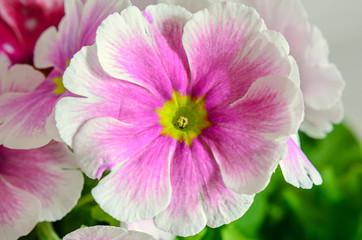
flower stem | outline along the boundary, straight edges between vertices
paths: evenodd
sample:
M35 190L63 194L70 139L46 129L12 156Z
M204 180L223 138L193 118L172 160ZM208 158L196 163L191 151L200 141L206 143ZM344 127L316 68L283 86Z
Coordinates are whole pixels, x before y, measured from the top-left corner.
M38 223L36 227L36 230L39 240L61 240L55 231L53 227L52 223L48 222L40 222L42 223Z

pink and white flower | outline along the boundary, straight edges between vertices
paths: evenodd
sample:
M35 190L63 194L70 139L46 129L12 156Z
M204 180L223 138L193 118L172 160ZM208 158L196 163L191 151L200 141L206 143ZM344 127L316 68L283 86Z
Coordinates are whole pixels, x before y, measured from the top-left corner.
M299 0L229 0L235 2L242 3L248 6L255 8L264 20L268 28L281 32L285 36L290 46L290 54L295 58L298 65L301 80L300 85L304 97L305 117L301 125L300 129L310 136L317 138L322 138L333 129L332 123L336 124L342 121L343 115L343 107L341 98L344 87L344 82L342 77L336 66L328 61L328 45L326 40L317 27L310 24L306 13ZM321 176L296 144L299 140L293 141L291 138L288 142L288 154L281 164L281 168L286 181L297 187L307 188L311 188L313 184L318 185L322 183ZM158 0L158 2L164 2L170 4L176 4L184 7L193 12L203 9L211 4L225 1L227 0L201 0L196 2L191 0Z
M106 240L104 239L111 240L156 240L150 235L145 233L134 231L128 231L122 228L109 226L95 226L89 227L81 228L66 235L62 240Z
M303 102L301 93L296 84L298 76L294 59L289 56L289 47L282 35L267 29L255 10L236 3L214 4L203 11L192 14L184 8L162 4L148 7L142 12L137 7L130 7L120 13L115 13L104 20L97 32L95 45L82 48L74 57L64 75L64 85L72 93L82 97L64 97L56 105L56 121L62 138L74 149L77 161L84 172L91 178L100 178L105 169L111 169L111 173L104 178L92 192L95 199L106 212L124 222L134 222L154 218L155 225L162 230L183 236L196 234L206 226L217 227L241 217L251 204L254 194L264 189L277 165L286 152L286 141L298 129L303 116Z
M96 30L102 20L112 13L120 11L131 4L126 0L88 0L85 4L78 0L65 0L65 16L59 24L59 31L55 27L51 27L42 34L37 43L35 50L34 63L39 68L47 68L51 67L54 69L45 77L40 73L28 66L15 66L9 69L1 65L0 85L2 89L0 93L0 127L2 130L0 134L0 143L9 148L24 149L34 148L42 146L48 143L53 139L60 141L58 130L56 129L54 115L54 106L59 99L68 94L62 83L62 76L70 59L83 46L94 44Z
M33 52L36 41L43 31L50 26L57 26L64 13L63 0L0 0L0 30L1 34L0 43L0 58L5 57L13 64L18 63L31 63L33 59Z
M61 143L52 142L41 148L29 150L16 150L10 149L0 146L0 193L1 197L0 208L0 239L5 239L10 240L15 239L30 232L33 227L40 221L55 221L60 219L68 213L75 205L80 196L83 184L83 178L81 173L77 168L73 155L68 149L66 145Z

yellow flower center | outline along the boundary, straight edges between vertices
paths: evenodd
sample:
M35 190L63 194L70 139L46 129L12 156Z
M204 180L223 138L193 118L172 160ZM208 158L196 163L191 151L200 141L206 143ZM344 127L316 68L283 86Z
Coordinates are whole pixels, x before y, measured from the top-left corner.
M54 91L54 93L60 95L64 93L66 89L63 84L63 77L57 77L53 79L54 84L55 82L56 87ZM70 62L68 59L67 63L67 67L69 66Z
M185 141L188 146L191 146L193 139L197 138L201 134L202 130L212 125L208 119L208 115L207 111L205 107L205 102L204 97L194 98L187 95L185 96L178 92L174 91L171 100L165 102L161 108L156 110L159 116L160 123L163 127L162 135L166 135L171 137L179 141Z

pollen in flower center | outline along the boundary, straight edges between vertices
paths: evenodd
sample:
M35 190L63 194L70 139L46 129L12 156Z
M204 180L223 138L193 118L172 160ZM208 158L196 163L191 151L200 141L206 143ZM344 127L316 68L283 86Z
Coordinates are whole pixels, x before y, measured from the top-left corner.
M53 81L56 86L55 90L53 92L58 95L60 95L64 93L66 89L63 84L63 77L57 77L53 79ZM69 66L70 62L68 59L67 63L67 67Z
M187 95L185 96L178 92L174 91L171 100L165 102L162 108L156 110L159 116L160 123L163 127L162 135L167 135L177 140L186 142L191 147L192 142L202 131L204 129L212 125L209 121L207 115L207 111L205 107L205 102L204 97L200 97L196 98Z

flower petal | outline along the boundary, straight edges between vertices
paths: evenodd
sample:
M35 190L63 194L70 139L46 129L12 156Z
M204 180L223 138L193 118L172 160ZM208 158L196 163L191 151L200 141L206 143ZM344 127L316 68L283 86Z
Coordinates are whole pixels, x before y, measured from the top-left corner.
M49 142L51 138L46 132L45 125L47 119L51 113L54 106L57 100L56 96L47 94L46 92L36 91L30 94L12 93L5 94L0 96L0 143L7 147L17 149L26 149L35 148L43 146Z
M81 49L82 46L92 45L95 40L96 29L105 18L112 13L119 12L128 6L130 6L130 2L127 0L89 0L83 3L79 0L72 0L68 1L65 1L65 10L66 14L59 26L59 31L57 32L55 28L50 28L42 35L37 43L35 50L35 65L39 68L45 68L54 66L61 70L65 70L67 61L71 59L76 52Z
M9 92L13 92L24 93L31 92L37 88L44 80L44 76L41 72L37 71L32 67L28 65L22 64L13 65L9 68L4 64L0 64L0 95Z
M71 153L64 144L53 142L41 148L30 150L16 150L1 148L2 160L0 163L0 175L6 179L10 184L31 194L39 200L41 204L41 209L38 221L52 221L59 220L69 212L75 205L80 196L80 194L83 184L83 178L81 172L75 169L74 159Z
M195 1L191 0L159 0L156 2L160 3L164 3L172 5L177 5L181 6L185 8L191 12L194 13L207 7L212 3L216 1L214 0L199 0Z
M229 2L225 3L213 4L208 8L194 14L192 19L186 23L183 38L183 43L190 62L191 70L191 82L190 91L193 96L206 96L207 108L210 109L220 104L226 104L231 103L242 97L253 82L258 78L269 75L279 75L287 77L291 71L291 64L288 56L289 48L287 43L283 37L278 33L266 30L264 23L255 10L240 4Z
M128 224L128 230L132 230L144 232L149 234L153 236L158 240L175 240L175 236L170 233L159 230L154 224L153 219L150 220L142 221Z
M142 151L131 157L126 161L113 168L111 173L99 182L99 184L92 191L92 195L102 209L120 221L129 222L133 222L150 219L166 208L170 201L171 197L171 188L169 166L174 150L176 141L168 137L160 136L153 141Z
M203 200L203 206L207 219L207 225L210 227L215 228L233 221L240 218L243 215L253 202L253 195L238 194L228 189L225 185L221 175L220 169L212 153L208 147L197 140L193 142L192 148L192 152L195 162L197 163L200 177L199 183L201 187L201 197Z
M148 145L158 137L162 130L160 126L156 125L142 126L144 127L129 125L112 118L98 118L87 121L81 128L74 138L74 142L73 146L77 162L86 175L92 178L100 178L104 170L109 169L121 162L123 162L134 155L139 149Z
M209 119L216 125L204 130L202 137L207 144L211 149L216 159L220 166L221 172L226 185L231 189L239 193L252 194L259 192L266 186L272 173L277 165L279 160L283 157L286 150L285 143L289 136L297 131L303 115L303 110L302 97L300 91L290 80L277 76L272 76L258 79L250 88L247 94L241 99L233 104L228 108L215 109L209 113Z
M183 93L187 85L187 72L188 66L186 56L180 40L185 22L191 17L191 13L180 7L164 5L148 6L142 14L137 7L130 7L123 11L121 15L117 13L111 15L102 23L97 32L96 43L98 50L98 55L100 63L107 73L116 78L126 80L137 84L144 87L150 91L156 96L166 99L170 99L173 88Z
M115 227L111 226L95 226L89 227L81 228L66 235L63 239L66 240L105 240L103 239L112 240L155 240L153 237L145 233L133 231L128 231L122 228Z
M73 137L83 123L89 119L101 117L112 117L129 124L141 124L159 120L154 110L162 106L162 102L157 100L146 90L136 85L115 79L106 74L98 62L96 45L92 46L82 48L74 57L64 74L63 81L65 87L72 93L84 97L67 97L63 98L57 103L55 112L57 125L60 132L61 137L68 145L72 146L73 142Z
M287 142L288 147L288 151L286 157L280 162L280 166L285 180L289 183L299 188L299 187L308 189L312 188L313 184L318 185L322 184L322 179L319 173L310 162L301 149L295 143L292 138L289 138Z
M205 227L207 220L206 216L199 198L199 191L200 193L198 170L189 147L183 142L178 142L171 164L170 177L171 175L172 194L171 201L167 208L156 216L154 220L156 227L164 231L180 236L187 236L194 235L201 231Z
M38 222L40 209L40 204L38 200L31 194L27 192L12 186L0 174L0 193L1 197L0 212L0 239L18 239L20 236L28 234L36 224Z

